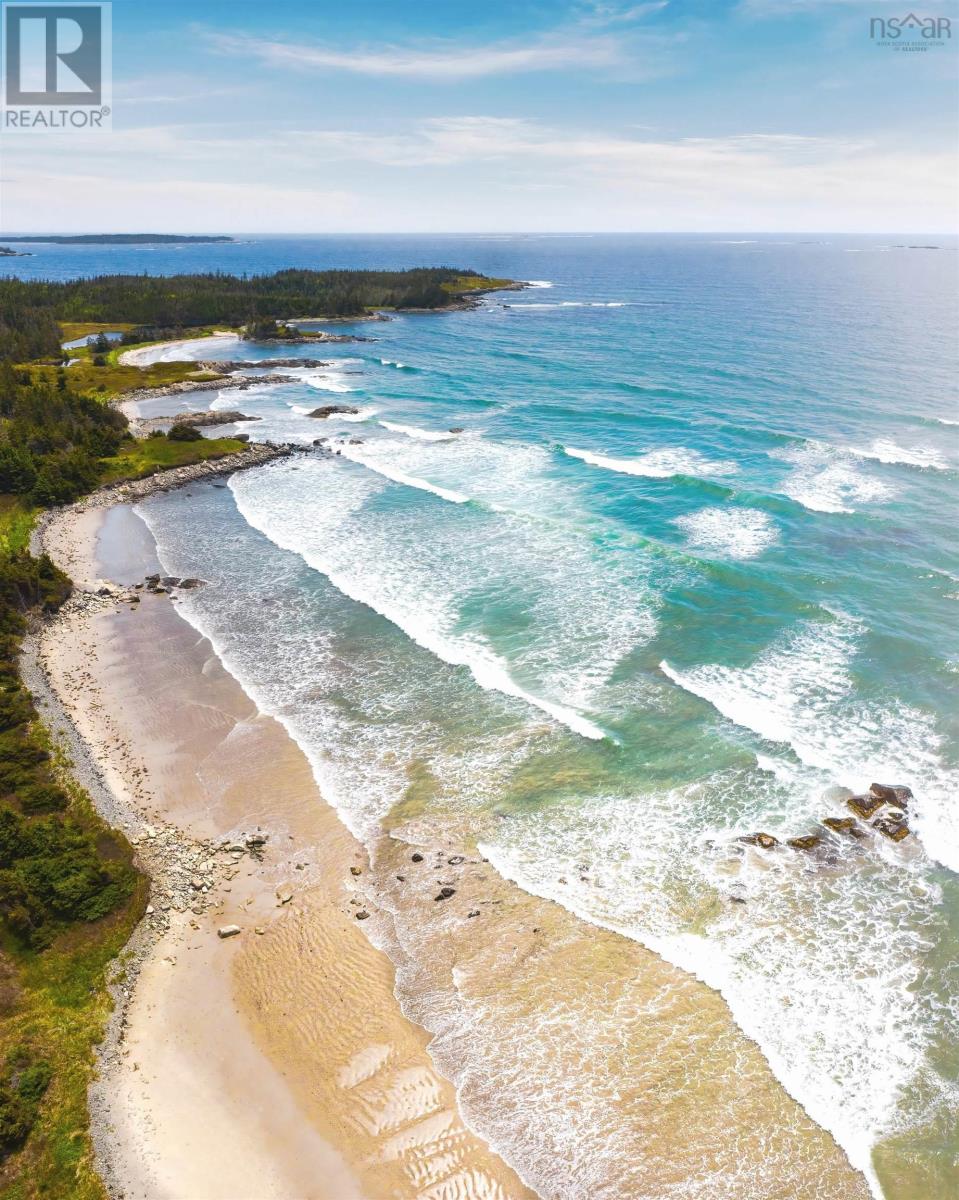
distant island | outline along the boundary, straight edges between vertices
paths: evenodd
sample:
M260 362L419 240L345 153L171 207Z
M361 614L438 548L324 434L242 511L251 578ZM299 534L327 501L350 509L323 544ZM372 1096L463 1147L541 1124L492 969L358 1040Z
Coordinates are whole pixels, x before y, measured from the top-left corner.
M23 235L3 238L4 242L23 243L90 244L116 245L222 243L234 243L233 237L222 235L194 235L152 234L96 234L74 235Z

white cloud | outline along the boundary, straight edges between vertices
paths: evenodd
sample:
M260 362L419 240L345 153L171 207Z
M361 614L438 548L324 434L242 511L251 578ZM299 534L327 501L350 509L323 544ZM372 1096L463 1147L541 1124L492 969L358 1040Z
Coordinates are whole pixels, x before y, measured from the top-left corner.
M620 39L611 35L556 33L525 41L499 42L473 47L444 42L434 42L422 48L391 46L378 48L343 50L330 46L264 40L243 35L209 34L210 43L221 52L255 58L272 66L310 70L342 71L369 76L396 77L452 82L505 74L610 66L623 61L623 47Z
M954 228L955 157L950 149L926 151L912 145L753 132L721 137L664 138L639 130L609 132L553 127L522 119L474 115L405 122L383 129L262 129L222 130L171 125L67 139L40 134L10 140L5 153L4 227L25 229L62 226L64 194L71 196L70 213L78 228L161 228L245 230L504 230L637 229L937 232Z

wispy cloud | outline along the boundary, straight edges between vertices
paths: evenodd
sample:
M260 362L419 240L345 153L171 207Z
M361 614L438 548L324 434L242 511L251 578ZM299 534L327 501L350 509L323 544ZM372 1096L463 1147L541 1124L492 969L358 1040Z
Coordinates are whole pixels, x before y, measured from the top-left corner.
M588 3L579 22L584 25L601 26L625 25L640 21L649 16L662 11L669 7L669 0L649 0L649 2L629 5L604 2Z
M556 33L521 41L503 41L474 46L435 41L419 47L388 46L359 49L338 49L331 46L265 40L244 35L214 34L208 34L209 41L219 52L254 58L273 66L309 70L340 71L369 76L392 77L439 81L458 81L498 75L612 66L624 61L622 40L612 35Z

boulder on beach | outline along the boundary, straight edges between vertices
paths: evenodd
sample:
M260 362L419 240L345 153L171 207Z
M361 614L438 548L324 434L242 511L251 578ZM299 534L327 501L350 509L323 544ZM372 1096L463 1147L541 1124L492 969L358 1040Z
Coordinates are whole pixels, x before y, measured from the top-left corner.
M220 927L217 932L218 932L218 938L225 939L241 934L241 929L238 925L233 924Z
M316 408L308 414L309 417L323 419L327 418L333 415L341 414L356 415L359 411L357 407L348 405L328 405Z

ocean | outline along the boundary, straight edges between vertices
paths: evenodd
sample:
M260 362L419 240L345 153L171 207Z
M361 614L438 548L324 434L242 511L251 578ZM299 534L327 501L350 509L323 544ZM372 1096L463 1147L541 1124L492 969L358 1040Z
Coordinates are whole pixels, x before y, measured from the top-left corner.
M269 384L212 403L262 418L243 427L253 437L306 443L326 435L336 455L302 456L140 505L168 571L210 581L178 604L263 709L279 716L309 757L323 794L371 849L436 824L525 892L556 902L590 929L621 933L721 994L735 1027L758 1047L782 1089L840 1146L876 1198L930 1200L955 1196L959 1145L959 786L956 514L959 483L956 241L911 249L902 237L479 236L251 239L231 245L147 248L36 246L36 257L0 263L2 271L58 278L104 271L270 270L285 267L456 265L534 282L526 291L492 294L475 310L334 326L374 340L314 347L196 346L192 356L260 359L294 352L318 359L291 384ZM704 1171L645 1191L641 1149L617 1128L617 1107L595 1089L624 1090L612 1063L555 1103L556 1083L509 1060L526 1042L484 1041L494 999L412 992L404 1000L441 1043L472 1029L469 1072L496 1071L551 1131L554 1147L575 1128L575 1146L553 1167L524 1123L491 1140L543 1196L772 1196L761 1186ZM823 818L851 816L845 798L875 782L909 786L909 837L897 844L862 822L862 838L826 829ZM543 1031L560 1029L584 1062L631 1020L598 988L582 1012L542 1010ZM418 956L418 930L396 913L399 977ZM658 1087L695 1088L693 1061ZM359 412L316 420L312 408L346 402ZM740 840L760 831L779 840L770 850ZM811 833L822 839L810 850L785 844ZM791 1195L839 1195L812 1185Z

